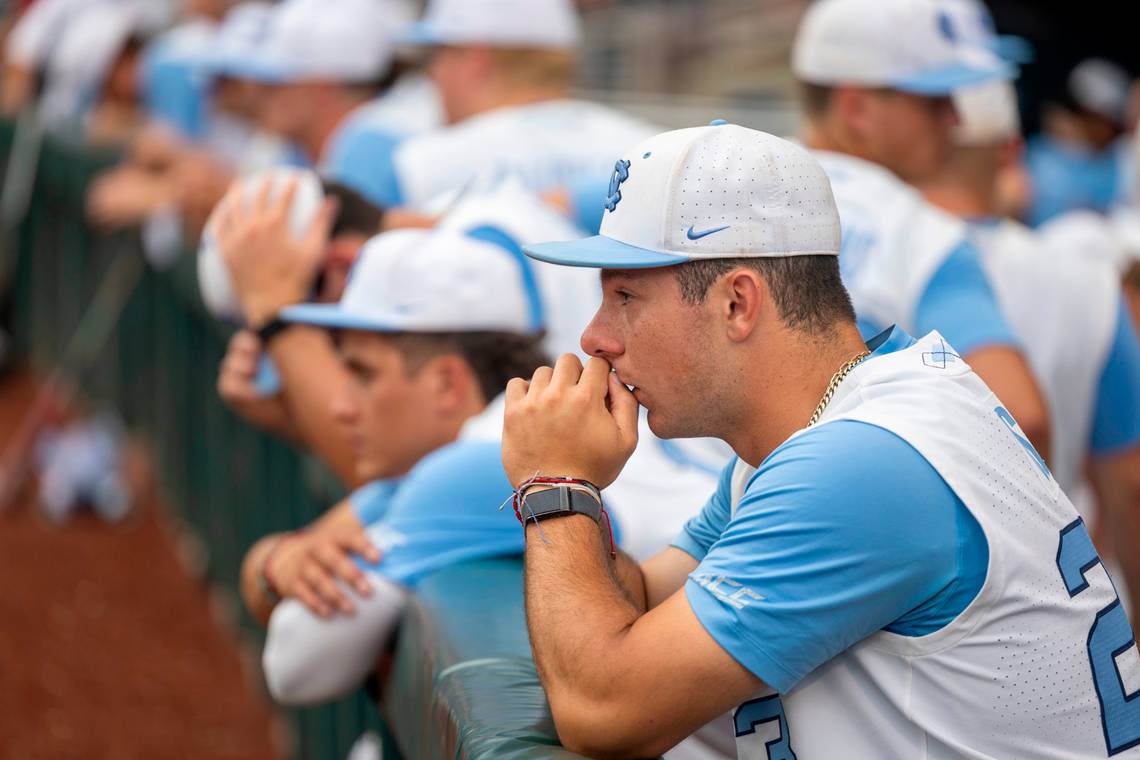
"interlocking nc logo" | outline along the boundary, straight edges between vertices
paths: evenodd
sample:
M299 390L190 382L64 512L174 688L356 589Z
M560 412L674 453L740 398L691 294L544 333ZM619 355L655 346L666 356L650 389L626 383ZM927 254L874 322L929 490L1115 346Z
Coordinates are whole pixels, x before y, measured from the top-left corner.
M608 196L605 203L605 207L609 212L613 212L622 198L620 187L629 177L629 169L632 163L627 160L620 160L616 163L614 172L609 185Z

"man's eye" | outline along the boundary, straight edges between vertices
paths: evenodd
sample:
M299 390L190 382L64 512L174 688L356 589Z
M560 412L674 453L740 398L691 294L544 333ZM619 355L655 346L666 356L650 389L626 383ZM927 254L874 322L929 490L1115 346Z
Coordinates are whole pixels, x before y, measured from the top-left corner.
M633 295L627 291L623 290L619 290L615 292L621 300L622 303L628 303L633 297Z

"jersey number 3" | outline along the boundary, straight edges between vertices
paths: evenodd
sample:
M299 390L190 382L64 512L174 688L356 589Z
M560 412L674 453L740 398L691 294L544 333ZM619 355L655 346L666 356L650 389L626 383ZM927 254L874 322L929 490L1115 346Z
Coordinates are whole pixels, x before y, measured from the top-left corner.
M1123 607L1118 599L1099 611L1088 635L1088 654L1093 676L1095 690L1101 707L1102 723L1108 754L1113 755L1140 744L1140 691L1128 695L1116 663L1117 657L1135 646L1135 638ZM1079 518L1061 531L1056 562L1070 597L1075 597L1090 587L1085 574L1101 562L1083 520Z
M765 757L769 760L796 760L796 755L792 749L786 716L780 699L777 694L743 703L734 714L735 733L737 738L738 752L741 757ZM755 744L747 748L751 751L745 751L746 744ZM763 750L767 755L760 754Z

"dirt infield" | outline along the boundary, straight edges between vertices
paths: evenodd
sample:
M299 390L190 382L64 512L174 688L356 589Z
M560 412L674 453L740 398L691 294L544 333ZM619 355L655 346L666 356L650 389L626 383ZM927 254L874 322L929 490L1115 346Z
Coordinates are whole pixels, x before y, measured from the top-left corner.
M210 614L210 593L182 571L153 503L146 503L140 515L124 526L109 527L92 517L81 517L61 528L44 523L28 496L16 508L0 515L0 759L27 760L42 758L153 760L192 758L196 760L276 758L275 721L265 701L244 674L237 647ZM7 437L33 391L28 378L0 379L0 439Z

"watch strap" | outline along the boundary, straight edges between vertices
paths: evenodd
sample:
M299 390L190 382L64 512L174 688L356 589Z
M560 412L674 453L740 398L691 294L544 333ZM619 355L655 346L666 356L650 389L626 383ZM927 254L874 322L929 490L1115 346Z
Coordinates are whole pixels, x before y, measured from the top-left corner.
M603 507L599 498L589 491L579 486L565 485L557 485L545 490L533 492L523 497L523 517L527 520L541 521L546 519L574 514L583 514L600 523L603 515Z
M256 330L257 335L263 348L267 348L273 339L282 332L291 327L292 323L284 321L276 315L265 324Z

